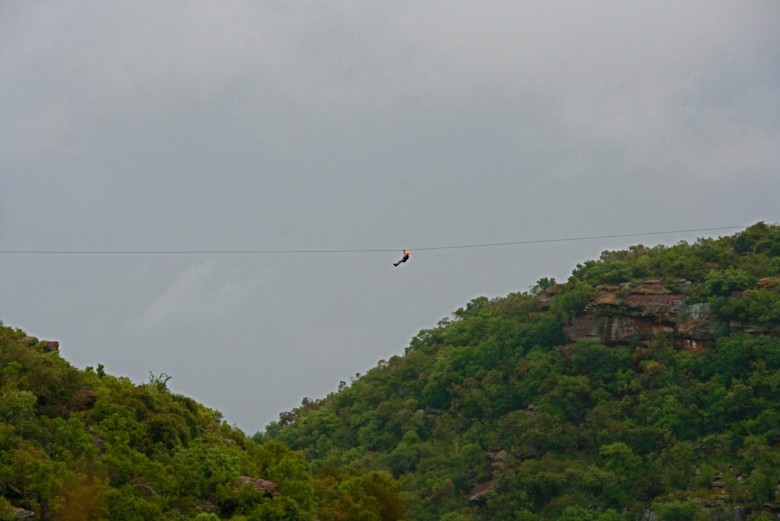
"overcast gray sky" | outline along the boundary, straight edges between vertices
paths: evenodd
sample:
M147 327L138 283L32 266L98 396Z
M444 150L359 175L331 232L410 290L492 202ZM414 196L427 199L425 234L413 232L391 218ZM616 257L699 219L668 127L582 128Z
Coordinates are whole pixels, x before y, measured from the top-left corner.
M0 250L394 250L356 253L196 254L0 254L0 321L43 338L60 340L62 355L78 368L103 363L110 373L145 382L151 373L172 375L169 387L213 407L251 435L306 398L321 398L355 375L404 350L413 336L474 298L527 290L543 275L565 280L575 265L606 250L731 234L736 230L495 247L414 251L410 262L395 270L400 249L583 237L778 222L780 184L780 1L577 2L515 1L406 1L96 2L8 0L0 4Z

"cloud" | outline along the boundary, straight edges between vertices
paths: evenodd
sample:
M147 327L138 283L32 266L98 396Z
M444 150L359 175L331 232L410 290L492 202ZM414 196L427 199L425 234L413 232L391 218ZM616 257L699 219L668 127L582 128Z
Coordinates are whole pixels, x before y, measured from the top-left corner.
M697 90L732 57L743 57L746 32L768 35L771 16L759 17L734 3L688 2L673 6L611 2L588 3L494 2L489 9L458 1L385 5L344 2L311 5L241 2L222 4L192 2L184 11L174 4L155 5L153 17L135 2L39 4L19 12L3 38L6 50L0 60L4 77L36 78L36 109L28 106L21 134L22 143L33 143L45 128L39 112L53 113L60 122L48 130L69 140L67 149L80 148L73 135L57 128L90 128L117 117L146 123L215 105L228 110L239 120L252 121L261 129L270 122L279 131L301 132L309 125L355 125L366 110L379 117L424 115L431 110L455 111L492 102L530 107L545 100L562 132L616 138L679 123L673 117L690 92ZM28 89L27 85L4 79L13 90ZM773 4L757 2L754 8L771 12ZM764 43L777 45L777 37L763 36Z
M216 321L224 321L243 312L250 303L262 296L263 279L259 275L248 276L242 275L240 271L227 269L224 263L212 258L190 266L176 274L174 278L152 301L147 304L139 315L136 323L143 328L166 328L174 326L185 326L196 327L200 324Z
M612 1L580 2L431 0L298 2L264 1L142 3L119 1L7 2L0 7L0 98L6 102L0 128L2 240L10 247L95 250L397 248L496 242L742 224L776 218L780 153L780 3L688 0L672 3ZM399 350L413 333L476 296L525 289L541 276L565 277L577 262L628 242L621 241L483 250L419 252L409 270L391 271L392 256L300 257L121 257L4 259L15 276L0 279L20 321L48 331L81 360L97 360L130 374L165 371L193 388L223 389L222 404L252 393L257 381L273 382L275 397L298 395L302 385L323 389ZM232 409L245 422L278 413L267 403L256 410ZM235 378L229 391L213 366Z

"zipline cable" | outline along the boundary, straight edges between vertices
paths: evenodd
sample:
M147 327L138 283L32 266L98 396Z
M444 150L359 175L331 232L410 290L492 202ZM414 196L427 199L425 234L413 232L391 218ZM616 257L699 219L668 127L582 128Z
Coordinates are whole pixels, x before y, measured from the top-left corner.
M318 254L396 252L403 248L386 249L332 249L320 250L316 249L296 250L291 249L283 250L262 250L256 249L234 250L37 250L33 249L23 250L0 250L0 255L207 255L242 255L273 254ZM412 251L425 251L474 248L483 248L548 243L581 241L617 238L637 237L670 234L726 230L746 228L746 226L719 227L631 233L561 238L526 240L507 242L484 243L406 248Z
M730 227L723 227L692 229L650 232L619 234L592 236L565 238L531 240L508 242L476 244L453 246L425 247L411 249L417 251L468 248L496 247L505 246L546 243L565 242L592 240L615 238L621 238L645 236L669 234L723 230L745 228L745 226L732 226Z

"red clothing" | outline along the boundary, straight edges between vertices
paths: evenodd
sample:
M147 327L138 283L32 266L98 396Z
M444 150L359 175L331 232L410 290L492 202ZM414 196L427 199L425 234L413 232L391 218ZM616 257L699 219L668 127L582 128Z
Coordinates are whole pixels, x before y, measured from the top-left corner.
M403 250L403 255L402 259L392 264L396 267L403 263L404 263L409 259L411 254L408 250Z

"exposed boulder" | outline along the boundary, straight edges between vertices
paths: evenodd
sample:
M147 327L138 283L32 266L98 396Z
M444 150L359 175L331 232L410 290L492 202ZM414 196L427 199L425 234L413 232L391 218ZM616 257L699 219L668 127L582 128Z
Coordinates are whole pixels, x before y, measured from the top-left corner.
M592 301L586 307L584 313L572 319L570 323L564 326L564 332L569 342L588 339L600 341L606 345L614 345L646 342L658 335L670 336L677 347L698 351L726 325L714 318L708 303L687 304L687 296L678 290L669 289L690 286L689 281L677 280L668 285L658 278L648 278L636 284L602 284L595 287ZM555 299L562 291L561 287L553 286L537 297L539 307L549 309ZM728 324L730 330L761 334L766 329L755 325L737 324Z
M563 329L567 338L573 342L577 340L588 339L601 340L603 335L604 325L604 317L598 317L589 313L573 319L570 324L565 325Z
M136 477L131 480L133 486L144 496L149 497L157 495L157 493L153 486L146 481L139 477Z
M85 386L75 394L73 401L73 406L75 410L83 411L91 409L95 404L97 400L97 395L91 387Z
M620 304L622 299L618 294L621 288L617 285L611 284L602 284L595 287L593 305L600 305L615 306Z
M44 352L55 352L59 351L59 342L55 341L43 341L40 343L41 347Z
M35 336L26 335L18 339L17 341L22 344L31 347L37 346L45 352L55 352L59 350L59 342L55 341L51 341L47 340L41 341Z
M263 491L269 496L274 496L278 490L278 486L275 482L259 478L255 478L250 476L240 476L238 478L243 485L251 485L254 489Z
M486 502L488 494L494 489L497 482L496 480L490 480L490 481L482 483L473 488L469 493L468 502L472 504L479 505L483 504Z
M508 454L506 450L502 449L498 449L488 452L488 458L490 459L493 470L499 470L505 468L507 465L507 460Z
M35 512L30 510L19 507L15 507L12 516L13 519L30 519L35 517Z
M708 303L696 303L684 307L675 328L676 333L681 337L693 339L707 339L713 337L722 324L716 320L714 320Z
M560 294L564 289L564 285L560 284L554 284L546 289L536 296L536 301L537 305L540 309L545 310L549 309L552 302L558 294Z
M628 309L631 315L654 319L658 322L662 322L666 323L675 322L681 308L686 299L685 295L677 294L653 294L633 293L633 292L623 299L623 303Z

